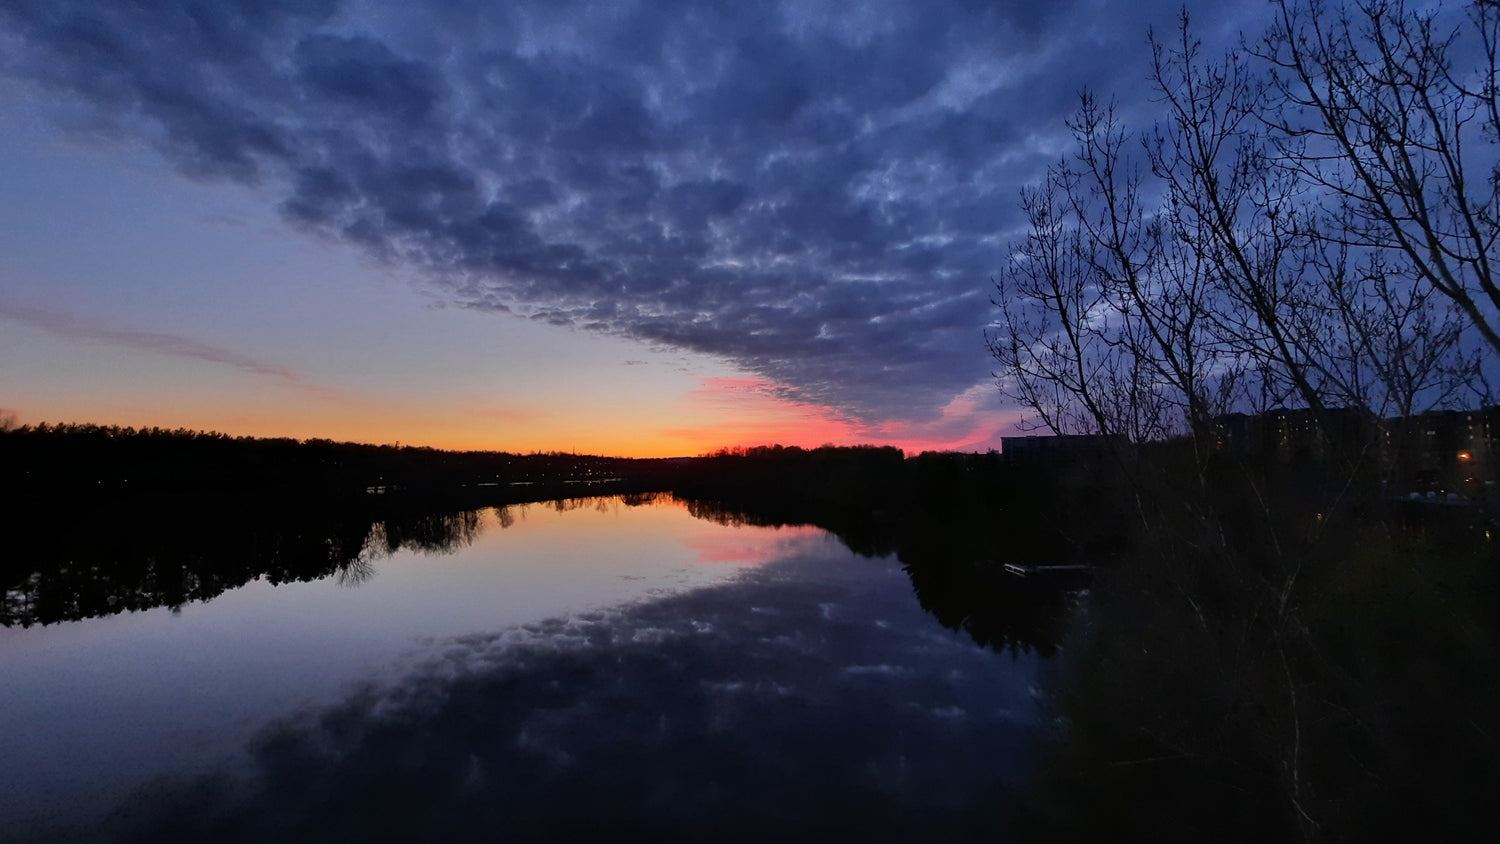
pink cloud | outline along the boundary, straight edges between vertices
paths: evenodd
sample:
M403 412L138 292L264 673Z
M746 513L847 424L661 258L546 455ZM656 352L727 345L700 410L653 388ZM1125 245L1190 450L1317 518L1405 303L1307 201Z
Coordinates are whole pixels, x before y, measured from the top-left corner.
M1002 408L990 384L977 385L954 397L933 420L920 422L888 422L861 425L831 408L786 398L776 383L760 377L703 377L698 388L686 396L694 405L732 413L733 420L666 432L672 437L693 443L706 450L720 446L749 446L776 443L801 446L873 444L897 446L910 453L932 450L980 451L999 447L999 438L1014 431L1020 413Z
M774 532L756 531L724 531L720 529L690 534L683 540L685 545L696 552L694 564L704 565L735 564L763 562L771 559L776 555L782 543L791 538L821 534L821 529L810 525L778 527Z

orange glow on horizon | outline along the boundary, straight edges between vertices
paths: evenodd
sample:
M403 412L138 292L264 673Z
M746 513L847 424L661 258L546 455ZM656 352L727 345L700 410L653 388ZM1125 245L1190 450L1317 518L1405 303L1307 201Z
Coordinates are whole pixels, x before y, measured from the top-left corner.
M46 419L17 408L18 422L25 424L79 422L136 427L182 428L264 438L327 439L342 442L419 446L458 451L553 452L640 458L696 456L722 449L776 444L809 448L825 445L892 445L912 454L928 450L984 450L998 445L997 433L1011 418L979 409L977 397L964 393L944 408L940 419L927 423L862 423L831 408L790 399L772 381L755 377L703 377L671 407L616 405L601 407L597 417L573 409L551 411L499 405L483 408L408 405L376 400L288 404L267 402L228 409L219 401L186 399L172 403L144 400L74 406L63 402Z

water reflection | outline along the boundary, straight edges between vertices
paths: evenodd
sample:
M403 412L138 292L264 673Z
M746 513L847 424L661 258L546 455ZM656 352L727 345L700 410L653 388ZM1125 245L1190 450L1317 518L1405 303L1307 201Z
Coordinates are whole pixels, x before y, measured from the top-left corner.
M300 704L335 701L349 683L393 672L455 635L495 629L713 583L774 557L789 531L744 531L732 548L721 543L713 565L698 565L714 534L736 533L693 519L679 506L646 506L656 498L522 505L411 519L396 510L357 515L345 541L323 528L340 518L294 513L278 524L265 508L198 508L199 520L179 509L85 524L119 526L117 547L91 530L27 532L17 548L56 536L58 543L35 554L0 557L0 564L24 571L10 592L17 622L0 630L0 839L39 822L86 822L134 782L169 771L191 771L239 755L255 726ZM191 589L157 589L142 572L158 574L166 557L182 561L171 581ZM293 548L306 551L295 571L325 576L287 579ZM185 526L181 536L148 534L146 524ZM269 555L258 561L236 545L242 542ZM390 552L392 535L418 540ZM225 531L215 542L209 526Z
M326 702L343 683L372 674L420 641L445 651L440 670L356 698L295 728L290 744L263 737L254 753L262 793L245 803L215 778L178 781L163 799L199 805L198 814L148 798L129 819L153 838L168 836L177 817L197 818L186 837L241 828L275 835L257 821L281 791L326 795L342 811L377 818L396 810L412 824L437 823L427 813L460 802L482 828L494 819L464 801L498 799L489 791L381 797L372 807L358 804L359 787L329 795L286 773L357 785L385 752L389 779L434 787L458 774L424 767L418 738L459 724L488 743L473 763L509 764L494 787L523 795L522 806L556 812L621 773L624 752L655 782L650 793L619 791L629 805L655 806L632 821L642 836L697 810L666 811L663 801L708 806L732 825L715 832L790 830L854 813L876 831L918 835L921 815L938 812L946 838L988 830L998 811L993 791L1025 756L1020 740L1030 713L1031 660L1005 664L940 630L946 626L985 648L1047 658L1056 651L1075 594L1004 574L988 522L887 513L850 519L649 494L564 500L449 512L254 507L138 508L102 516L88 532L33 531L18 538L1 620L16 635L41 624L55 627L52 638L0 638L0 663L12 685L0 691L1 766L0 818L89 816L75 804L86 793L103 800L122 782L188 769L242 745L248 727L306 698ZM639 604L611 617L561 619L526 632L529 642L447 638L580 608L632 601L719 578L681 575L679 566L737 567L791 555L771 571L721 590ZM513 717L549 706L566 708L568 745L542 750L538 723L498 720L487 734L460 712L431 709L428 694L488 708L473 683L517 699ZM426 724L411 735L377 719L360 722L359 733L381 744L350 746L320 732L354 712ZM535 756L593 760L531 782ZM314 806L275 808L307 830L332 821ZM618 804L609 813L568 815L578 832L625 812ZM151 608L200 608L163 629ZM336 752L288 762L277 749L336 748ZM129 624L80 628L80 647L56 654L78 622ZM546 838L547 816L533 813L520 827ZM813 774L843 785L820 792L806 788ZM653 712L660 737L634 721Z
M13 553L2 572L8 577L0 612L0 625L25 627L208 601L257 579L276 584L331 578L341 586L358 587L377 575L376 561L404 551L446 556L473 545L487 523L505 531L533 505L559 513L670 504L685 507L692 517L727 527L776 527L817 525L834 533L851 551L868 556L897 555L922 606L948 628L967 632L979 645L1051 657L1057 650L1077 593L1056 583L1021 580L1005 573L1001 562L1024 554L1013 535L997 535L991 520L950 512L885 514L845 519L763 502L728 505L713 500L677 499L668 492L622 496L590 497L446 512L410 512L388 507L272 509L207 505L121 508L98 516L89 530L23 531L13 538ZM742 555L738 548L705 548L706 560L721 552L732 561Z
M917 570L886 557L859 558L814 526L754 527L760 516L643 494L440 513L360 512L288 513L225 508L117 514L108 540L91 531L22 545L24 575L7 594L8 630L0 630L0 821L44 839L94 829L89 801L117 801L122 787L156 779L100 830L127 839L311 837L549 837L612 830L643 836L695 830L720 837L862 831L874 836L976 836L996 823L999 789L1023 767L1034 659L1004 659L942 629L911 596ZM233 763L255 726L304 702L300 715L259 734L243 763ZM922 585L923 604L960 601L957 591ZM355 678L365 678L364 690L329 708Z
M429 512L404 510L384 502L363 506L287 506L231 499L224 501L144 501L90 514L87 525L77 525L57 514L12 532L0 574L5 588L0 610L0 626L28 627L207 601L257 579L276 584L335 578L341 585L358 586L374 576L373 562L406 550L433 555L451 554L475 543L488 513L502 530L513 526L527 503L470 510ZM544 505L560 513L582 508L639 507L663 500L661 493L553 501Z
M333 708L308 712L265 731L255 740L253 774L244 782L226 775L157 785L114 820L131 837L160 840L372 839L445 840L584 840L588 838L745 840L838 838L962 840L995 836L1007 783L1024 773L1033 665L997 658L942 631L910 600L904 573L887 561L859 559L805 535L790 556L728 584L616 609L451 640L439 658L392 685L364 689Z
M834 511L789 507L773 499L752 499L729 504L713 500L687 500L688 511L696 517L724 525L774 527L813 524L828 530L853 552L866 556L896 555L907 574L921 606L951 630L963 630L979 645L1015 653L1034 652L1048 658L1057 652L1086 579L1025 579L1005 571L1004 562L1051 557L1053 550L1034 547L1035 534L1017 529L1018 525L998 522L991 513L967 510L957 505L925 511Z
M406 549L432 554L449 554L472 544L480 529L480 511L471 510L449 513L433 513L381 521L372 525L365 543L365 552L375 549L387 555ZM502 514L499 520L500 526L505 527L514 522L508 513L509 507L494 508Z

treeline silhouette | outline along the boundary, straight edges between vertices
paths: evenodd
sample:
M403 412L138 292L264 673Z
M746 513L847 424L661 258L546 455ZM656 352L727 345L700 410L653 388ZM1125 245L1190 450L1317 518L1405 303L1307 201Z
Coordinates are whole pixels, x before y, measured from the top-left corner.
M0 489L14 497L49 496L115 498L146 493L290 492L323 495L362 495L368 492L454 498L470 491L503 486L546 486L619 484L624 478L644 479L670 461L615 458L554 452L522 454L498 451L450 451L426 447L362 444L319 439L232 437L218 432L80 424L43 424L0 430Z
M46 423L0 430L0 494L16 503L53 498L68 501L114 501L154 494L272 494L314 498L384 495L433 504L478 506L595 494L678 490L698 496L763 499L778 493L790 506L813 501L843 501L852 510L879 504L902 479L903 454L898 448L869 446L805 448L774 446L726 450L702 457L626 458L556 452L452 451L427 447L365 444L313 439L235 437L194 430Z
M466 510L581 495L596 491L625 492L660 484L649 471L624 472L624 467L658 463L556 453L455 452L419 447L240 437L193 430L47 423L0 429L0 522L9 546L0 559L0 578L6 589L0 622L7 625L55 622L208 599L259 577L275 583L335 576L356 578L377 550L440 550L463 538L453 532Z
M1049 577L1019 578L1003 566L1107 564L1125 550L1124 523L1120 500L1111 494L1108 466L1012 463L999 454L925 453L905 459L894 449L854 449L822 453L770 448L715 455L699 464L706 470L673 488L696 516L726 524L815 525L832 533L854 552L868 556L896 555L908 574L921 605L948 628L965 631L979 644L997 649L1054 655L1066 629L1080 580Z
M357 582L379 556L403 549L443 552L471 542L483 507L498 507L502 526L510 504L620 493L627 505L650 503L669 491L686 502L693 515L727 524L814 525L830 531L856 553L873 556L895 554L904 564L922 605L944 624L990 647L1055 652L1071 601L1068 590L1004 573L1003 563L1074 562L1112 543L1097 484L1058 484L1059 474L1046 466L1010 466L997 454L926 453L910 458L891 447L764 447L723 451L697 458L635 460L559 454L523 455L281 439L238 438L193 431L62 425L0 431L0 487L11 545L0 566L6 593L0 624L43 624L205 600L260 577L274 583L335 577ZM1068 514L1089 508L1088 526Z

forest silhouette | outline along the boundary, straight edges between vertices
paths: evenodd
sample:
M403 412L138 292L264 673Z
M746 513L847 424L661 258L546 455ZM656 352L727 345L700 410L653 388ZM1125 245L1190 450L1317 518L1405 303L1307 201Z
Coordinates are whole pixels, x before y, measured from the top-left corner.
M334 577L356 584L379 558L403 550L443 553L472 543L484 508L495 508L504 527L512 505L539 502L564 506L580 494L608 493L629 507L675 496L697 517L729 525L814 525L830 531L857 554L900 558L923 606L949 628L964 630L982 645L1053 655L1064 629L1073 584L1018 579L1003 570L1004 562L1076 561L1079 530L1056 520L1060 500L1044 467L1007 467L998 455L926 454L908 459L894 448L754 448L674 460L468 453L310 441L237 439L188 431L143 431L79 425L30 428L0 433L0 451L19 459L5 461L7 496L17 526L2 574L7 588L0 624L30 626L209 600L258 578L274 584Z

